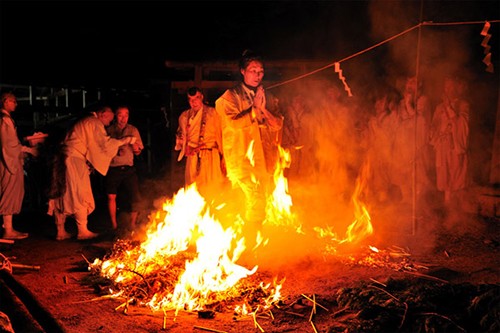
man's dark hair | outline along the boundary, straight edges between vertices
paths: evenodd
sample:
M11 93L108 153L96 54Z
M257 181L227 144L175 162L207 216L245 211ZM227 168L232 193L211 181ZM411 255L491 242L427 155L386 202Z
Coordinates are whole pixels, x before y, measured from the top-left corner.
M12 97L16 97L14 93L10 91L6 91L8 92L3 92L0 96L0 107L3 107L4 104L7 99L7 98Z
M240 69L244 69L248 66L250 62L255 61L259 61L257 62L263 63L263 60L261 56L257 53L252 50L248 49L244 50L241 57L239 61L239 67Z
M203 93L201 89L198 87L194 86L189 88L188 88L187 92L188 96L195 96L197 92L200 92L203 96Z
M121 104L117 105L114 109L114 113L115 113L120 109L126 109L130 111L130 110L129 106L128 106L124 104Z

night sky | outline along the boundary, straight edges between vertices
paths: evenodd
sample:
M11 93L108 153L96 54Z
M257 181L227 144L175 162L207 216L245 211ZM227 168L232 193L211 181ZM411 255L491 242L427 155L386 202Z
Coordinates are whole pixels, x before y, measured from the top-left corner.
M165 60L184 62L237 61L244 49L254 49L270 60L311 60L328 64L348 58L340 64L357 101L369 103L368 95L384 82L396 87L401 77L415 74L416 55L420 49L420 68L427 92L437 100L441 91L440 80L448 73L464 74L471 84L471 92L480 94L473 97L476 102L473 124L483 136L473 142L479 152L491 143L497 105L500 67L500 0L448 0L402 1L390 0L368 1L80 1L48 1L0 0L0 85L66 88L76 88L77 103L70 103L70 108L80 108L80 89L105 91L138 89L140 96L126 96L129 104L147 110L151 116L160 147L152 149L161 161L171 148L165 131L174 129L178 113L187 106L183 97L179 103L167 101L168 81L175 81L172 71L165 67ZM417 48L417 30L366 52L360 52L423 22L457 22L478 21L480 24L424 27L422 31L422 44ZM496 73L487 73L482 60L484 56L480 33L485 20L492 21L489 42ZM335 83L342 85L330 67L324 74ZM143 129L147 126L146 117L138 117L132 120ZM306 86L305 90L312 95L322 89ZM16 115L31 117L31 108ZM475 160L482 162L485 158L474 156Z
M165 60L188 61L209 61L236 60L244 49L249 48L259 51L268 59L334 59L347 56L371 45L381 39L372 35L366 1L84 1L1 1L1 63L0 82L12 84L131 86L141 87L151 79L166 79L168 75L164 66ZM499 0L489 1L424 1L424 20L468 20L499 19ZM419 1L406 1L408 22L406 28L419 22Z

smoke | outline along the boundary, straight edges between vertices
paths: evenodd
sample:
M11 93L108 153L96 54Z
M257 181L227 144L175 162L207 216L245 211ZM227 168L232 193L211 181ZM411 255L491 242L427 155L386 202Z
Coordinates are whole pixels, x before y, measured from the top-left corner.
M480 228L477 208L481 192L477 186L487 186L492 154L492 144L499 89L498 76L485 73L482 58L480 27L467 25L453 25L449 26L425 25L396 38L392 37L420 23L420 2L372 1L369 6L372 44L387 40L382 46L341 63L341 67L354 96L349 98L337 74L331 68L320 75L299 80L272 91L280 97L281 111L293 126L301 127L299 138L289 139L285 130L283 144L292 151L292 165L287 173L294 210L302 224L306 235L301 235L301 240L287 233L272 235L281 241L264 256L271 266L285 263L289 264L306 261L313 257L322 258L319 248L328 242L316 233L317 227L334 232L338 238L344 237L346 229L356 217L354 204L356 199L368 208L374 230L373 235L349 248L368 244L382 247L395 245L407 248L414 253L434 251L443 235L471 233ZM436 154L428 141L415 152L413 148L414 125L407 125L410 135L397 137L396 142L374 140L369 135L371 121L375 121L376 101L384 97L386 103L402 104L409 79L415 76L418 86L416 101L425 106L425 112L418 122L417 131L429 131L436 108L442 101L445 77L453 77L467 83L462 97L470 107L469 122L467 183L464 188L452 192L450 201L445 203L443 191L438 190L436 180ZM397 121L391 124L386 120L385 134L393 134L401 125ZM304 112L297 116L297 109L292 106L297 95L302 99ZM389 161L386 172L382 172L380 161L385 159ZM442 16L441 21L454 21L451 17ZM407 145L398 145L403 140L408 140ZM424 6L422 20L426 21ZM428 140L427 133L421 138Z
M423 26L397 38L392 37L419 23L420 9L417 1L371 1L369 7L372 44L388 39L388 43L341 63L341 67L354 96L349 97L342 82L332 68L318 74L269 90L279 101L278 111L286 117L282 146L291 152L292 164L286 171L289 192L293 202L292 211L300 226L300 231L286 226L264 225L262 230L269 243L258 249L250 260L265 268L275 268L324 260L329 251L356 251L368 244L383 248L394 245L408 248L411 253L433 251L443 233L460 233L474 230L474 215L479 194L472 189L478 185L487 185L492 149L492 141L498 97L498 77L484 72L478 29L470 26ZM437 106L442 100L444 79L449 76L460 77L469 83L463 97L470 103L470 117L468 187L454 194L450 205L444 203L444 193L436 188L435 152L427 143L419 163L415 161L412 139L414 131L409 123L409 145L402 140L393 140L398 127L397 108L403 99L409 78L416 77L418 86L415 102L426 104L425 125L428 129ZM371 236L362 235L348 242L338 243L345 239L348 227L359 218L358 204L365 207L370 215L373 232ZM224 196L221 191L220 202L226 201L227 205L220 217L229 226L234 221L226 216L235 217L245 204L233 195ZM371 133L382 121L384 126L378 129L388 136L385 141L378 136L375 142ZM382 114L377 114L377 103L384 103ZM408 157L409 163L401 163L403 157ZM396 151L395 143L403 143ZM412 173L414 167L419 171Z
M390 242L392 237L404 244L411 245L415 251L432 248L440 232L458 232L469 229L470 219L465 218L476 213L477 193L472 196L463 193L472 193L474 186L489 184L484 175L488 175L488 169L491 162L491 148L494 129L495 115L498 111L495 105L498 98L498 75L492 76L484 71L484 66L481 62L481 26L459 25L442 26L432 25L425 25L397 38L391 39L395 35L423 21L448 22L459 21L454 19L453 13L458 13L457 8L448 7L441 9L438 4L420 2L372 1L369 7L369 14L371 21L371 35L374 41L388 40L378 52L379 77L362 76L366 86L375 87L385 83L402 93L406 78L415 75L421 88L419 95L427 97L430 107L430 113L425 126L430 127L433 115L437 106L442 100L444 79L451 76L466 81L468 88L462 96L470 104L468 150L469 163L468 170L468 187L455 193L452 202L444 205L443 193L436 188L435 152L429 148L425 175L417 175L417 184L420 178L427 177L429 181L422 190L413 186L412 199L407 206L402 206L395 200L384 209L375 207L374 228L384 232L379 233L380 238ZM383 210L388 213L383 217Z

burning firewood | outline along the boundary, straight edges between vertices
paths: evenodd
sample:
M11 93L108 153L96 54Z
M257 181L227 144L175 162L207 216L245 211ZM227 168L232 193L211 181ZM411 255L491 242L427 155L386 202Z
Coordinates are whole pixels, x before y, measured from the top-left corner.
M137 264L141 254L136 245L120 239L114 246L113 251L97 264L90 264L91 277L95 278L94 282L99 284L98 289L116 294L116 298L124 300L115 310L124 309L124 313L128 311L129 306L148 306L152 300L166 299L172 295L180 277L184 274L186 263L194 259L194 253L187 251L180 252L174 256L159 257L147 266L141 267ZM216 312L221 311L228 307L237 307L237 304L244 304L247 308L239 315L257 315L267 310L271 304L276 304L279 299L273 300L273 296L276 292L272 284L257 284L258 274L253 278L238 281L234 287L219 291L204 299L202 306L194 309L200 318L213 318ZM102 270L107 268L100 263L107 261L112 263L117 258L122 262L107 273L107 278L103 279ZM162 310L176 310L176 315L179 310L189 310L186 306L185 309L166 307ZM161 310L151 307L150 310Z

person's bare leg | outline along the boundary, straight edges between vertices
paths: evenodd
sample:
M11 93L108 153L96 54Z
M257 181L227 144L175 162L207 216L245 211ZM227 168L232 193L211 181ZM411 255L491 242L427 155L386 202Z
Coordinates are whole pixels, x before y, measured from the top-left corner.
M116 201L116 194L108 194L108 210L111 221L112 227L115 231L117 228L117 223L116 212L117 208Z
M86 213L87 212L80 212L75 214L75 218L78 230L78 234L77 239L82 240L94 238L98 236L98 234L90 231L87 227L88 221L88 217Z
M55 218L56 227L57 231L56 240L63 240L71 238L71 234L66 231L65 229L65 225L66 217L64 214L55 212L54 214Z
M23 239L28 237L30 235L27 233L19 232L13 228L13 216L11 215L3 215L3 225L4 233L3 238L6 239Z

